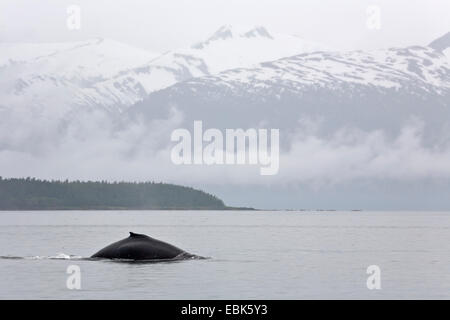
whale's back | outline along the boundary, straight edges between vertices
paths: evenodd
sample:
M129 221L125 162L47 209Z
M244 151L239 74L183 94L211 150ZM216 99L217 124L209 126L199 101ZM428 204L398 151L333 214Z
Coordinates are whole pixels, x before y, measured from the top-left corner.
M173 259L186 253L184 251L172 245L156 239L140 234L130 232L130 236L127 238L111 244L94 254L92 258L116 259L139 260L162 260Z

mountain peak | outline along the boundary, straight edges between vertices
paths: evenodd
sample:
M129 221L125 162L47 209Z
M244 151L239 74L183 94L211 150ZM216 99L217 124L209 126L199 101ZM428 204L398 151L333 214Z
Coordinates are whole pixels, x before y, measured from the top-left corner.
M243 34L243 36L250 38L251 37L263 37L271 39L274 39L264 26L257 26Z
M272 37L265 27L261 26L248 27L229 25L222 25L208 40L210 41L235 37L248 37L246 38L255 37L259 37L272 38Z
M232 26L230 25L223 25L225 26L221 26L207 41L224 40L228 38L232 38L234 34L235 31L234 31Z
M268 32L266 28L262 26L248 27L237 26L231 25L223 25L218 29L205 41L197 44L192 47L196 49L200 49L214 41L231 39L234 38L260 38L273 39L272 35Z
M435 40L430 43L429 46L430 47L436 50L443 51L448 48L450 47L450 32L447 32L446 34Z

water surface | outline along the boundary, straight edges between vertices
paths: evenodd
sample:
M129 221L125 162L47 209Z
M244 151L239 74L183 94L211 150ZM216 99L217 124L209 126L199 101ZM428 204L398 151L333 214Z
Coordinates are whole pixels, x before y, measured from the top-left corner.
M347 299L450 298L450 213L442 212L252 212L210 211L62 211L18 212L0 212L0 273L0 299L302 299L331 298ZM129 231L146 234L173 244L189 252L210 257L210 259L167 263L143 264L83 260L106 245L128 236ZM66 287L67 269L72 264L81 268L81 290L70 290ZM371 265L378 265L381 269L381 290L368 290L366 268Z

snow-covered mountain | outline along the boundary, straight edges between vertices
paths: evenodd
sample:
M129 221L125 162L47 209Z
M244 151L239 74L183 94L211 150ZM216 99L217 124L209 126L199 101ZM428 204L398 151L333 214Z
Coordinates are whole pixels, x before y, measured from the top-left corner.
M36 45L22 45L2 44L0 56L0 124L38 125L37 131L52 124L56 133L76 116L83 116L83 110L105 110L121 121L128 121L127 115L143 114L150 119L169 117L169 113L175 106L189 124L195 119L205 119L214 127L258 126L263 124L295 130L300 118L322 119L328 131L344 126L353 125L362 129L376 129L380 125L390 129L398 128L400 122L411 116L418 116L439 127L450 118L449 107L450 96L449 61L442 53L449 48L448 34L426 46L416 46L366 52L362 51L338 52L325 50L319 45L307 43L299 38L271 33L264 28L237 29L225 25L203 42L159 56L109 40L99 39L75 43Z
M180 66L180 58L185 59L186 66L190 67L189 59L198 60L204 62L200 65L192 65L197 67L189 71L194 76L209 74L214 74L229 69L244 67L250 67L265 61L270 61L302 53L323 50L327 48L322 45L305 41L295 36L273 33L261 26L252 28L236 27L228 25L220 28L209 38L190 47L166 54L154 61L153 65L162 65L174 67Z
M140 100L150 93L191 78L214 74L225 70L243 67L250 67L262 62L274 60L302 53L327 49L322 45L306 41L295 36L272 33L262 26L250 28L238 27L227 25L220 28L206 40L195 44L190 47L171 51L146 64L124 72L109 80L96 84L95 89L107 100L109 96L116 99L113 103L120 105L127 106Z
M98 81L98 78L106 79L114 75L123 70L135 67L156 58L159 54L140 49L109 39L98 38L85 41L54 43L4 43L0 44L0 67L7 67L13 65L22 64L27 66L23 71L24 74L37 74L41 72L70 79L72 78L84 80Z
M258 63L323 48L319 45L307 42L297 37L270 33L264 27L246 28L236 28L229 26L223 26L207 39L190 47L173 51L160 55L107 39L97 39L72 43L14 44L0 44L0 105L4 108L32 108L36 114L41 114L53 117L61 117L75 108L100 108L115 112L124 110L131 105L141 100L152 92L191 78L213 74L228 69L240 67L249 67Z
M5 108L25 108L29 111L55 116L62 115L74 106L91 106L97 103L92 87L97 83L109 79L120 71L132 68L154 59L158 54L139 49L109 39L94 39L92 40L68 43L12 44L8 43L0 44L0 104Z
M191 79L154 93L130 109L131 114L144 115L151 118L156 114L161 115L171 107L175 107L183 113L187 124L191 124L194 119L202 119L211 127L257 127L261 125L277 128L283 128L285 133L297 129L300 119L306 118L320 120L324 135L344 127L354 127L364 130L376 130L381 129L394 133L411 117L418 117L432 127L441 129L450 124L450 62L441 53L430 47L413 46L404 48L396 48L366 52L362 51L340 52L312 52L262 63L252 68L242 68L230 70L214 75ZM440 136L435 132L434 137Z

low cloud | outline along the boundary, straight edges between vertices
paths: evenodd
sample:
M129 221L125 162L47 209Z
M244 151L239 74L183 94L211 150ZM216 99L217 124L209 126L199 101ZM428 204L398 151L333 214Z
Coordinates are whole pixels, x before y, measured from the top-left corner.
M2 118L0 130L0 175L7 177L23 177L28 176L53 179L87 179L126 180L141 181L145 180L164 181L192 185L200 184L237 185L276 185L303 184L317 188L348 183L357 180L392 180L418 182L425 179L450 179L450 145L443 139L433 145L424 144L426 125L418 119L411 119L405 122L396 136L388 135L382 130L365 131L350 127L342 128L325 137L318 134L320 123L302 118L299 122L299 127L294 134L284 136L280 129L280 138L283 144L289 146L280 151L280 170L276 176L260 176L258 165L174 165L171 161L170 154L173 144L170 140L171 131L183 126L183 116L174 108L167 119L160 119L149 122L139 121L118 124L106 113L97 111L78 114L69 121L33 121L31 117Z

